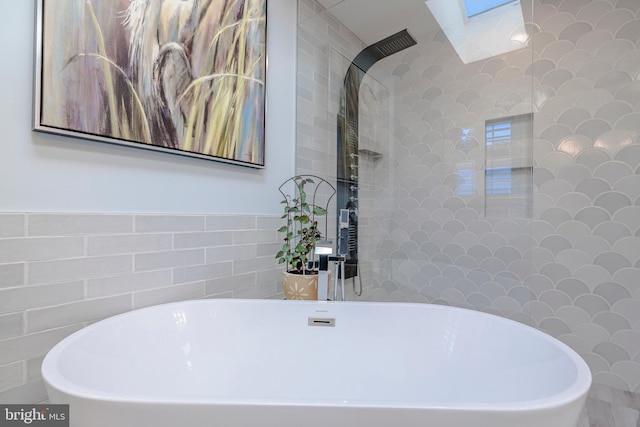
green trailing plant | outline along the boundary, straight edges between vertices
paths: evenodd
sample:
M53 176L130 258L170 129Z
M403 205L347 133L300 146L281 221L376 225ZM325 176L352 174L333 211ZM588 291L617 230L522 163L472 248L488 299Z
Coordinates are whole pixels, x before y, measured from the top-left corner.
M333 190L332 197L335 191L329 183L321 178L308 175L292 177L280 186L280 191L284 198L281 202L284 206L284 212L281 218L285 220L285 224L278 231L284 235L282 249L275 255L280 264L286 264L288 273L299 274L315 274L315 271L308 269L308 261L312 260L317 241L323 237L318 227L318 218L327 215L327 208L316 205L317 191L321 184L326 183ZM287 195L281 189L291 180L295 186L294 195ZM311 184L314 192L309 196L307 188ZM314 178L320 180L317 184Z

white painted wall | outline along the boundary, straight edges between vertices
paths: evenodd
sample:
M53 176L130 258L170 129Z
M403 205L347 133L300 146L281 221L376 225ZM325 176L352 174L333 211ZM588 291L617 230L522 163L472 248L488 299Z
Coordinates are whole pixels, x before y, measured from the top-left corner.
M295 164L296 0L268 0L268 43L266 168L262 170L163 153L65 137L32 132L32 91L35 21L35 1L4 2L5 24L0 27L0 51L3 57L0 72L0 212L36 212L207 213L211 214L226 213L272 214L280 211L278 185L295 172Z

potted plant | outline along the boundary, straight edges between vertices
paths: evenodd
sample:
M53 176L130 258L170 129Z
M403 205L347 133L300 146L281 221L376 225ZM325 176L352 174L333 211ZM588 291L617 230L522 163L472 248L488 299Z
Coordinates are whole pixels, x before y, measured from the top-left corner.
M286 269L283 275L283 287L286 299L316 299L318 275L312 264L311 269L309 263L314 261L314 255L317 242L326 237L327 222L325 217L325 236L320 231L318 223L319 218L326 216L329 202L335 193L335 188L327 181L319 177L311 175L299 175L288 179L278 188L283 197L284 212L281 218L285 220L285 224L278 230L283 236L283 244L281 250L275 255L280 264L286 264ZM327 196L326 191L329 192L326 203L323 207L318 204L319 197ZM294 188L293 194L286 194L283 189L292 183Z

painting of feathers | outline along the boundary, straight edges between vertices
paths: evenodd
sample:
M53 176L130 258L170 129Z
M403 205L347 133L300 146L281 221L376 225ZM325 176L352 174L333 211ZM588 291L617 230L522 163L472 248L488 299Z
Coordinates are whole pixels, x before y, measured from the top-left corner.
M34 116L36 130L228 162L255 167L264 167L265 80L266 76L266 0L37 0L36 64Z

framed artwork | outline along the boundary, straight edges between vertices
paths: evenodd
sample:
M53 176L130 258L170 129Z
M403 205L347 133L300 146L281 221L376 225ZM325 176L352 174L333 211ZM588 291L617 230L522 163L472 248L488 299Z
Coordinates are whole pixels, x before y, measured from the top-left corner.
M266 0L37 0L37 22L34 97L34 130L239 164L254 167L264 167L265 149Z

